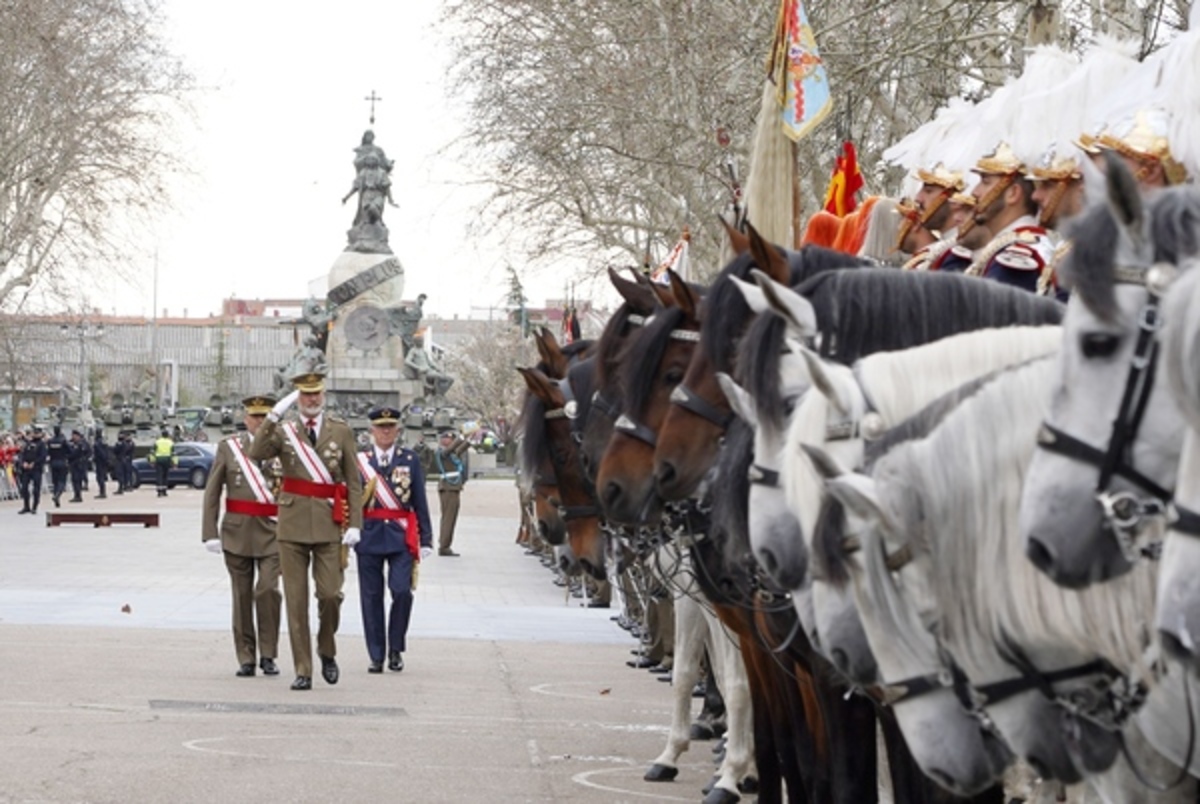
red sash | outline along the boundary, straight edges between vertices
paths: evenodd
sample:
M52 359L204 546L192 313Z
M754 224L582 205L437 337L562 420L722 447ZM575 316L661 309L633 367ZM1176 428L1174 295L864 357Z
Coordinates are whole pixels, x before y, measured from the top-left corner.
M225 508L226 512L258 517L274 517L278 515L278 506L274 504L262 503L255 501L230 499L226 499Z
M395 521L401 523L405 532L405 544L415 559L419 559L419 535L417 518L414 510L398 510L383 508L371 508L363 511L364 520L376 520Z
M284 477L282 485L282 491L306 497L327 499L333 501L332 516L333 523L344 524L346 507L344 503L347 498L347 488L345 484L337 483L330 484L314 482L292 477Z

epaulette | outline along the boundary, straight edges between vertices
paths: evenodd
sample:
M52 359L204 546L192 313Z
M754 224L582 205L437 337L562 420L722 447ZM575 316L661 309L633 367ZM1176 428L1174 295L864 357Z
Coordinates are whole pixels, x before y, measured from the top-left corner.
M965 246L959 245L956 244L948 250L951 255L968 260L972 259L974 252Z
M347 424L347 421L343 418L335 414L327 413L327 416L330 421Z
M1040 270L1045 266L1045 262L1037 251L1022 241L1010 244L995 254L993 260L998 264L1006 268L1025 271Z

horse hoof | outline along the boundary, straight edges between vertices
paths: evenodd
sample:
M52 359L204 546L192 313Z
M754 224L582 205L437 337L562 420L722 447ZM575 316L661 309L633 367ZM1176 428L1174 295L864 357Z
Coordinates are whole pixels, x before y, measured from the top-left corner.
M689 739L693 741L707 741L714 739L714 733L711 727L702 723L693 723L690 728Z
M712 729L714 736L721 737L727 732L727 726L725 720L717 720L712 723Z
M715 743L712 749L712 754L719 754L725 750L726 742L726 738L722 737Z
M756 795L759 791L759 783L756 777L746 777L738 784L738 788L741 793L749 795Z
M644 781L653 782L667 782L672 781L678 776L678 768L655 763L657 764L652 765L643 777Z
M717 781L719 780L719 776L715 775L710 778L710 779L706 785L702 788L702 792L707 796L713 791L716 786Z
M703 798L703 804L734 804L740 801L740 796L721 787L715 787Z

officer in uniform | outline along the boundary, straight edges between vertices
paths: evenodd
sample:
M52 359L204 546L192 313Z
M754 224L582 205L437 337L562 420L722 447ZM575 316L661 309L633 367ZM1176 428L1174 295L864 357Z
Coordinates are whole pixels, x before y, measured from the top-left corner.
M43 429L39 426L34 426L32 434L19 453L18 462L20 469L20 492L23 504L20 514L31 513L36 515L39 504L43 475L48 456L47 446L43 438Z
M1184 183L1188 178L1186 168L1173 157L1167 135L1168 121L1166 113L1159 109L1143 109L1128 118L1108 127L1093 140L1100 149L1113 151L1123 158L1143 192Z
M65 492L69 468L69 448L67 440L62 434L61 425L54 425L52 437L47 442L47 452L51 475L52 489L52 497L55 507L60 507L61 496Z
M68 445L70 474L73 496L69 501L73 503L83 502L82 495L92 451L81 430L77 428L72 430L71 437Z
M117 442L113 448L113 454L119 487L115 494L121 494L133 488L133 471L132 464L135 448L132 438L131 431L120 431Z
M1057 231L1063 221L1080 213L1085 203L1083 177L1079 160L1073 155L1060 155L1055 147L1051 147L1028 172L1027 177L1034 185L1032 197L1038 208L1038 223L1046 229L1054 249L1050 260L1040 274L1037 290L1040 295L1053 295L1065 302L1068 295L1065 290L1059 288L1056 279L1057 267L1070 251L1070 241L1065 239Z
M169 470L178 461L174 456L174 442L171 438L169 429L163 426L159 438L155 440L153 448L153 460L155 468L157 496L164 497L168 496L169 482Z
M280 481L279 460L273 459L263 462L253 461L247 454L255 434L277 400L272 396L260 395L243 399L245 431L225 438L219 443L206 486L202 511L202 540L208 550L224 557L232 588L232 632L239 665L236 675L240 677L255 676L255 659L265 675L273 676L279 673L276 663L282 598L279 586L280 572L279 550L276 541L277 494ZM225 496L224 517L220 517L222 492Z
M918 169L916 174L922 185L910 204L901 204L901 211L905 219L900 228L897 243L898 249L912 255L903 267L907 270L940 270L942 262L955 246L950 219L952 210L951 199L966 187L961 173L947 169L941 162L931 170Z
M94 468L99 493L95 499L106 499L106 485L109 475L112 470L113 456L112 448L104 440L103 430L97 429L92 448Z
M353 546L360 540L362 486L356 459L357 445L353 432L345 421L325 412L324 374L310 372L291 378L295 389L275 405L255 435L249 451L250 458L263 461L279 457L282 471L277 538L295 673L294 690L312 689L312 656L309 623L309 568L311 564L318 605L319 624L317 646L325 682L336 685L339 677L335 637L339 623L343 580L340 545ZM285 422L280 419L296 404L299 417Z
M418 457L413 451L396 444L400 411L390 407L379 407L367 414L371 424L371 444L358 458L364 483L362 540L355 546L364 634L370 661L368 673L381 673L386 650L388 669L399 672L404 668L403 655L412 608L416 564L432 554L432 530L425 490L425 480ZM391 605L385 619L384 600L385 587L391 594Z
M1026 177L1027 169L1006 143L1000 143L994 152L980 159L972 170L980 175L980 180L973 191L976 201L975 214L966 232L959 236L963 245L976 249L975 258L965 274L994 280L1035 292L1043 269L1052 262L1054 248L1045 229L1037 224L1037 206L1033 200L1033 184Z
M439 432L438 445L434 457L434 465L439 474L438 487L440 512L438 556L455 557L460 555L451 548L460 505L460 495L466 479L466 466L461 456L470 445L463 439L458 438L453 428L444 428Z

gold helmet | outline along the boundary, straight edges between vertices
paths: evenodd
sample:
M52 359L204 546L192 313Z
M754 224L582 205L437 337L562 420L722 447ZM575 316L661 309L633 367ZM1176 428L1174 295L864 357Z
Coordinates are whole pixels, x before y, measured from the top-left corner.
M1065 181L1082 179L1082 174L1080 164L1077 158L1072 155L1059 153L1056 145L1052 145L1041 157L1036 165L1030 166L1024 177L1031 181Z
M986 155L978 160L972 171L982 175L994 175L1007 176L1025 173L1025 167L1022 161L1016 156L1008 142L1000 142L993 153Z
M1140 162L1161 164L1166 181L1173 186L1187 180L1186 168L1172 156L1166 134L1168 123L1166 112L1156 109L1143 109L1109 128L1097 138L1098 144Z
M939 163L931 170L919 169L915 172L917 177L923 184L938 186L953 192L962 192L966 186L962 172L956 171L951 171L943 163Z

